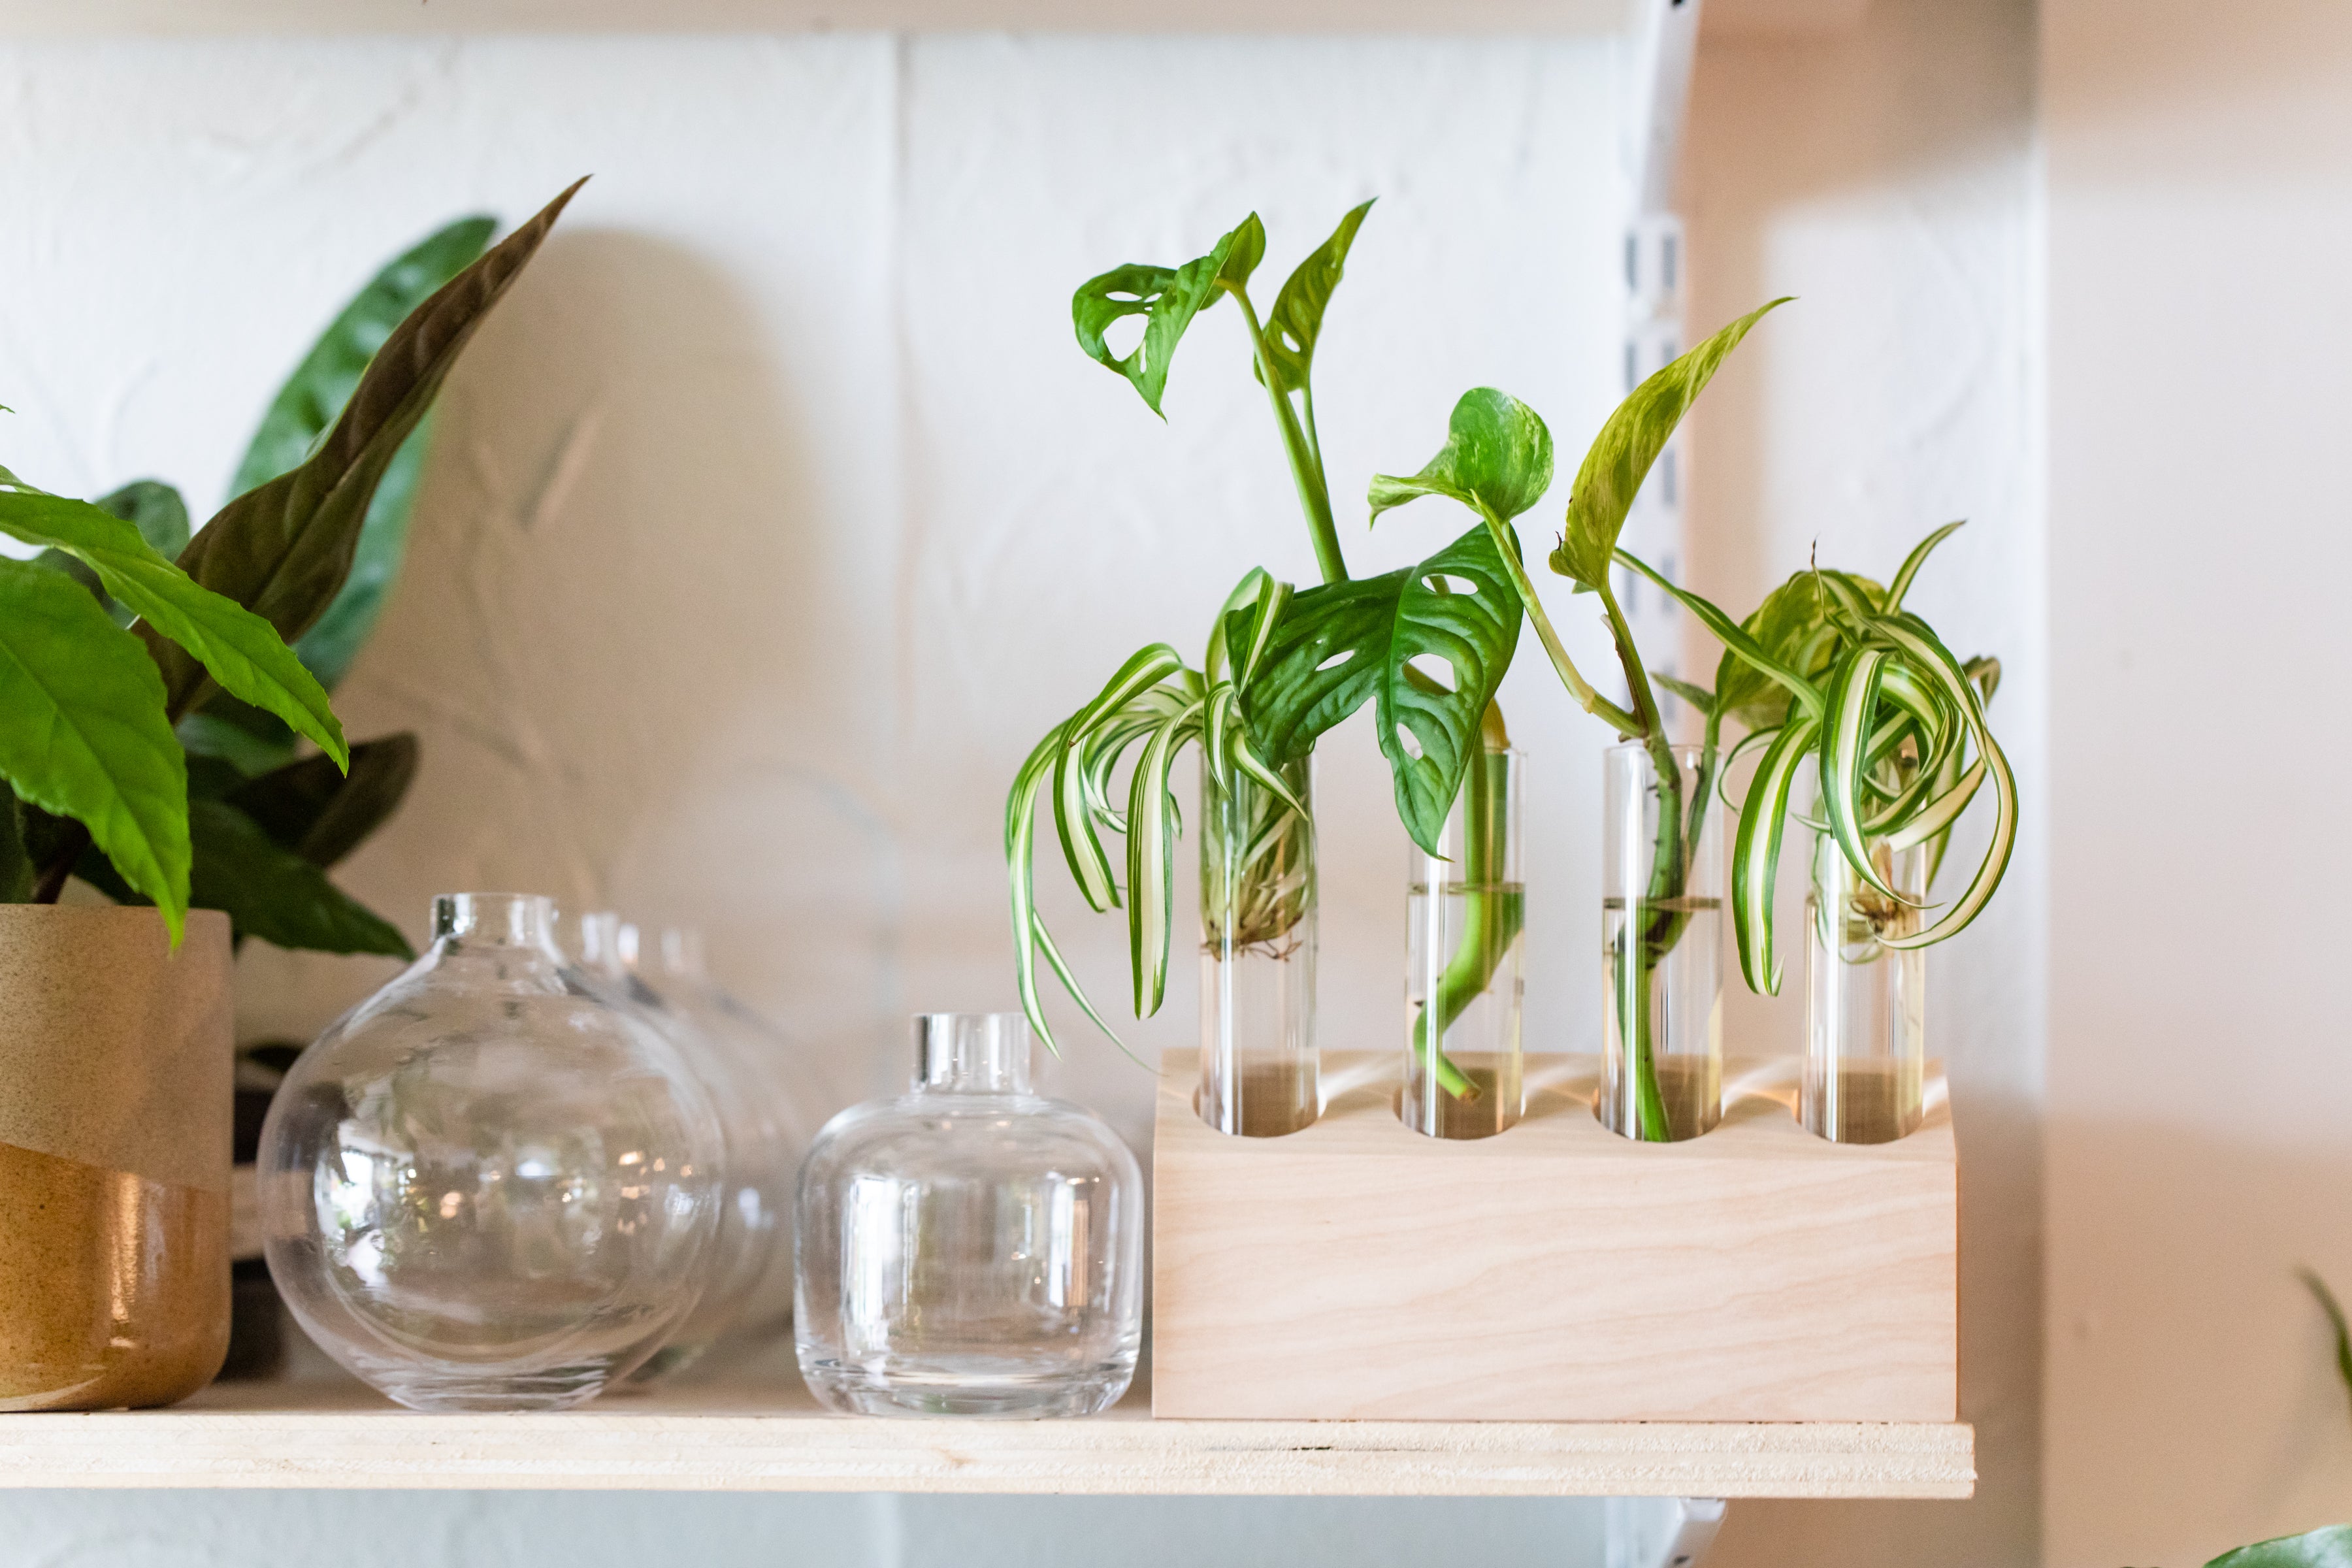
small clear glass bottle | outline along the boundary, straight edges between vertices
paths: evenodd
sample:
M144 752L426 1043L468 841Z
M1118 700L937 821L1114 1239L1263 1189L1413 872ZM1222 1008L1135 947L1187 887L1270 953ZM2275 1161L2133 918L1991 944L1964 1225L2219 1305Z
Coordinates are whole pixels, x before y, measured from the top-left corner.
M1492 1136L1517 1123L1524 1110L1521 1022L1524 892L1519 827L1525 755L1515 750L1481 750L1440 837L1438 856L1410 848L1405 1063L1399 1112L1405 1124L1429 1136L1461 1139Z
M755 1068L730 1043L712 1035L640 973L639 931L614 911L594 911L581 918L576 963L584 984L618 1005L637 1010L661 1031L709 1093L716 1109L724 1143L719 1225L708 1262L705 1285L695 1308L657 1352L627 1376L631 1385L647 1384L687 1369L742 1321L781 1247L789 1247L789 1213L797 1168L776 1118L771 1094Z
M656 1029L567 977L551 937L552 905L538 896L474 893L436 899L433 945L421 960L329 1028L297 1061L273 1100L261 1134L257 1186L266 1255L273 1279L310 1338L350 1371L399 1402L425 1410L554 1410L589 1399L655 1352L695 1307L717 1226L721 1136L710 1098Z
M1626 742L1604 752L1603 918L1604 1064L1597 1115L1614 1131L1640 1141L1678 1141L1700 1136L1717 1125L1721 1115L1721 984L1722 805L1699 769L1700 747L1670 746L1676 774L1664 788L1647 745Z
M822 1131L802 1173L798 1203L795 1338L801 1371L818 1399L835 1410L873 1415L1085 1415L1113 1405L1131 1382L1140 1348L1143 1192L1138 1163L1116 1133L1086 1110L1031 1091L1029 1026L1022 1014L921 1016L916 1020L917 1069L911 1093L845 1110Z
M1859 878L1832 835L1817 833L1807 905L1808 1044L1800 1092L1799 1119L1807 1129L1830 1141L1860 1143L1890 1142L1915 1132L1924 1117L1926 950L1889 948L1884 942L1921 930L1928 854L1924 845L1891 850L1885 843L1870 844L1874 868L1902 898L1891 899Z
M1201 1088L1196 1108L1206 1123L1226 1133L1255 1137L1285 1135L1311 1124L1320 1114L1319 1056L1314 1034L1318 908L1313 822L1238 768L1222 783L1203 757L1201 772ZM1286 765L1280 773L1297 799L1312 810L1312 758Z

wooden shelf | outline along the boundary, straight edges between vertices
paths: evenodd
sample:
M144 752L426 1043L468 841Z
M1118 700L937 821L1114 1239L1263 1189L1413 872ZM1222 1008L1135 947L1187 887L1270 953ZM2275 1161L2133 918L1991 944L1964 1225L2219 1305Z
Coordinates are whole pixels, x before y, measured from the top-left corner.
M1041 1422L842 1417L821 1412L795 1380L604 1399L565 1414L433 1415L401 1410L351 1383L223 1384L168 1411L0 1415L0 1487L639 1489L1169 1495L1675 1496L1833 1499L1968 1498L1973 1489L1973 1432L1964 1424L1874 1424L1294 1422L1153 1420L1140 1394L1101 1418Z

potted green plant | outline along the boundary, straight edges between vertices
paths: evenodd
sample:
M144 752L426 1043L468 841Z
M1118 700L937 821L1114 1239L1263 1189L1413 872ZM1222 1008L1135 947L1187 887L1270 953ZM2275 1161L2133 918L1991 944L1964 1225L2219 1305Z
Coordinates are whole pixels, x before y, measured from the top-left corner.
M323 831L341 789L316 789L318 766L255 794L192 762L176 728L219 700L242 702L319 746L331 769L352 763L323 685L290 646L316 626L344 585L377 489L480 321L538 249L572 190L411 311L369 363L341 414L299 465L239 495L170 559L142 528L171 542L171 508L155 487L135 487L109 508L49 494L0 469L0 531L58 556L0 566L0 967L12 1004L0 1019L0 1410L166 1404L204 1385L227 1342L230 1076L228 979L232 919L257 934L301 931L379 942L310 859L272 839L253 813L326 798L306 831ZM111 909L57 903L68 878L82 868L141 902ZM88 573L77 583L58 556Z

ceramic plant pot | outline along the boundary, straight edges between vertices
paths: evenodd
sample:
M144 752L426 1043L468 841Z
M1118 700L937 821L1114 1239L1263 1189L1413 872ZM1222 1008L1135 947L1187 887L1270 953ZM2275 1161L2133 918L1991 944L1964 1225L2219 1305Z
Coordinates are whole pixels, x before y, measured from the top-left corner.
M205 1386L226 1352L230 1304L229 1213L232 1094L231 923L218 911L191 911L182 948L170 952L162 919L152 909L0 905L0 1412L167 1405Z

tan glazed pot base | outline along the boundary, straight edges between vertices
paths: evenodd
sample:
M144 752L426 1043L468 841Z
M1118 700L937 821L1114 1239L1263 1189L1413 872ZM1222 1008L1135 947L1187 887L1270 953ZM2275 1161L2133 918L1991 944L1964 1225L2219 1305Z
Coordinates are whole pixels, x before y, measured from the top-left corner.
M172 1404L203 1388L219 1369L227 1346L229 1284L226 1195L168 1184L0 1143L0 1256L11 1266L0 1271L0 1411L150 1406Z

